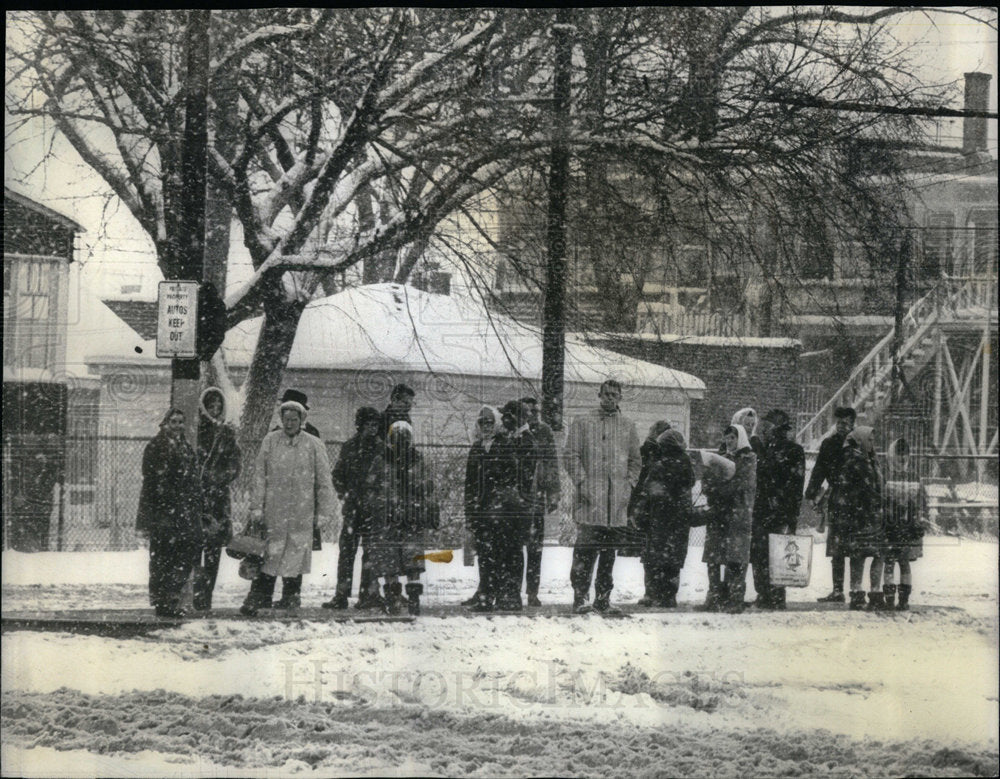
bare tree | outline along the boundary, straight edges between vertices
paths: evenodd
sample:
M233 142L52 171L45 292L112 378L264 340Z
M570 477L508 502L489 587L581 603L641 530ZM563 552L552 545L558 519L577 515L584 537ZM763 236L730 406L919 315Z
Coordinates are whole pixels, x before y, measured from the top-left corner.
M895 254L886 255L885 231L908 218L899 204L906 181L891 159L892 150L921 141L921 120L898 109L937 108L952 94L947 86L923 84L913 71L911 55L892 36L892 25L906 14L963 14L995 25L995 13L891 6L877 10L827 7L676 7L577 10L572 143L576 154L571 209L570 254L577 258L578 282L599 290L601 320L587 324L609 331L632 330L643 286L652 281L733 291L705 305L738 307L752 280L761 290L759 331L771 333L770 306L787 302L788 291L804 279L833 277L837 263L860 259L843 255L846 247L861 255L862 265L877 275L895 268ZM541 188L510 182L508 230L500 242L516 275L542 279L543 241L532 216L543 204ZM876 170L860 155L877 137L883 150ZM710 249L693 261L685 255L693 244ZM842 104L869 106L868 110L828 110ZM695 270L699 283L684 282ZM540 170L521 179L540 180Z
M212 12L210 188L206 266L218 286L224 284L231 219L238 219L255 271L250 281L226 295L229 327L263 312L264 322L245 384L241 435L247 445L265 433L302 310L320 289L333 292L339 272L363 265L366 280L405 280L440 220L546 146L533 118L502 99L526 83L521 71L543 39L531 33L532 13L510 17L502 11L371 9L350 10L266 9ZM156 244L158 263L166 278L177 277L181 192L179 171L183 118L183 12L161 11L40 11L15 14L8 50L7 111L14 118L47 117L120 198Z

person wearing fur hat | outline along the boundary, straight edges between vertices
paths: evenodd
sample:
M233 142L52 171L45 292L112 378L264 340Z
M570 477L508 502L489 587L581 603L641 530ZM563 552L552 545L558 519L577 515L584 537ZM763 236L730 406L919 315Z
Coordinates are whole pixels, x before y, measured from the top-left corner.
M753 511L753 529L751 543L751 560L754 584L757 594L756 607L766 609L784 609L786 605L786 588L771 585L769 566L769 536L773 533L795 533L802 497L805 468L804 448L790 439L791 420L788 414L780 410L772 410L765 415L758 428L761 432L764 449L758 462L756 494Z
M676 606L680 572L686 558L692 506L691 491L695 482L694 470L687 452L685 439L679 430L667 429L658 436L655 443L657 448L645 478L637 488L639 494L636 504L636 526L647 535L643 556L646 592L651 601L648 605L669 608Z
M740 425L731 425L724 432L726 456L735 462L736 469L732 479L716 485L716 498L722 504L720 517L724 523L720 557L724 566L724 573L721 585L722 601L719 605L731 614L743 612L747 569L750 557L750 548L753 520L753 508L756 491L757 456L753 451L746 430Z
M281 429L268 433L263 440L256 461L250 511L252 522L263 522L266 542L264 561L260 574L254 579L240 612L251 617L260 608L270 607L277 576L283 579L282 597L273 607L294 610L300 606L302 576L310 571L314 526L335 516L334 493L326 447L318 437L302 434L307 412L305 406L296 400L287 400L281 404Z
M378 435L381 416L375 408L366 406L358 409L355 416L356 434L343 444L332 472L333 485L342 503L342 525L340 534L336 590L333 599L321 605L325 608L339 610L346 609L352 588L354 567L359 545L364 544L358 608L379 608L383 605L381 596L371 594L371 576L368 546L369 530L365 521L367 513L362 505L364 480L382 445Z
M201 395L198 437L198 455L202 493L202 519L204 534L200 563L196 568L193 589L193 607L201 611L210 610L223 547L232 536L230 487L241 471L241 454L234 429L225 422L226 412L224 393L217 387L207 387Z
M436 528L438 523L438 508L432 479L424 458L414 445L412 427L405 421L396 421L390 426L386 443L371 464L365 483L365 500L369 515L371 538L371 558L372 588L378 587L377 577L383 577L386 614L400 613L403 602L403 587L398 577L406 576L406 604L411 615L420 614L420 597L424 589L418 578L424 570L424 538L426 530Z
M310 409L307 400L307 395L299 390L291 389L287 389L283 394L279 403L279 407L286 402L294 402L300 404L307 413ZM302 431L316 438L321 438L320 431L307 421L302 424ZM281 429L278 425L274 430Z
M476 592L461 605L476 608L485 605L491 607L495 601L495 589L493 585L492 538L490 531L491 513L496 507L503 471L494 446L497 436L501 435L503 426L500 411L493 406L483 405L477 418L474 439L467 456L464 491L464 507L467 529L472 533L475 543L479 580Z
M135 529L149 538L149 597L157 615L163 617L182 617L185 613L181 605L181 595L201 548L202 539L200 482L198 478L197 455L185 437L185 413L179 409L171 408L160 423L160 430L144 449L142 460L142 483Z
M865 607L865 592L862 585L866 557L873 557L870 575L872 609L877 610L884 606L884 596L881 590L884 538L882 518L882 478L877 464L871 426L857 426L845 437L843 459L837 475L837 484L831 494L830 503L831 522L838 528L841 547L850 564L850 610L859 610Z

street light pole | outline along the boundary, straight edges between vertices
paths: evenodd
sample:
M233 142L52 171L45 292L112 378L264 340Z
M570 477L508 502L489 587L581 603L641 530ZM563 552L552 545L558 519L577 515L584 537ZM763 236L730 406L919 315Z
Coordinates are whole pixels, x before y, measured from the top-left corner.
M210 10L198 9L188 12L185 46L187 70L185 88L185 118L182 152L181 172L183 197L180 235L175 244L174 267L177 279L201 282L203 277L206 191L208 86L209 64L209 28ZM200 363L197 357L191 359L172 359L171 405L185 412L188 440L197 447L198 411L200 388Z
M542 374L543 412L546 423L558 431L562 427L564 384L566 259L566 212L568 196L570 158L568 140L571 76L572 34L572 11L567 8L558 9L553 32L555 43L553 125L553 142L550 155L546 280L543 311L543 363Z

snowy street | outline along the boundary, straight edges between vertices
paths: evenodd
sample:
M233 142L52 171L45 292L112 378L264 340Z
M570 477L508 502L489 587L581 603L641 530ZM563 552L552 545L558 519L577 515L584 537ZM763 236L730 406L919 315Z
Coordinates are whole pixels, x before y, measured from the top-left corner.
M814 610L730 615L677 611L610 620L595 616L424 616L412 625L200 620L134 640L57 633L7 632L3 637L4 775L128 775L365 774L476 775L742 775L989 775L997 773L997 544L946 538L927 538L924 558L914 564L914 611L887 615ZM126 553L4 554L4 613L28 609L145 608L145 552ZM475 572L459 559L427 568L427 605L457 602L472 592ZM546 548L541 597L545 604L569 603L569 549ZM337 550L330 545L315 557L302 599L311 606L329 597ZM614 600L629 604L643 594L639 560L624 557L616 563ZM680 591L681 604L701 602L706 584L700 546L691 548ZM789 602L812 601L829 590L829 563L818 545L810 588L789 591ZM224 561L215 605L237 606L246 590L233 560Z

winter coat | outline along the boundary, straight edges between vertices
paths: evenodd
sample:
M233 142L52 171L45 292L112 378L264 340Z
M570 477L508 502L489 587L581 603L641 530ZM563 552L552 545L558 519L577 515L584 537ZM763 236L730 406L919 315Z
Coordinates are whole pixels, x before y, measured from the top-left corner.
M503 513L504 507L518 508L518 466L515 449L500 434L491 439L488 450L482 441L475 442L470 449L467 460L464 499L465 514L468 526L478 534L495 515Z
M543 422L539 422L531 427L531 435L534 443L533 462L531 466L532 480L531 488L533 511L545 512L547 507L558 502L561 495L561 484L559 460L552 429Z
M730 480L714 484L707 496L713 509L707 528L703 561L714 564L749 563L754 501L756 490L756 477L757 457L750 446L746 431L738 425L739 437L736 453L726 453L735 463L735 473Z
M142 466L143 481L140 494L136 525L137 530L151 535L158 531L173 530L187 543L197 546L202 543L203 535L201 516L202 498L195 452L185 438L173 439L162 429L147 445L143 453Z
M400 575L418 573L424 570L423 560L419 559L424 553L424 539L426 530L436 527L438 510L433 482L423 456L415 447L409 445L397 452L388 446L383 446L372 462L365 483L364 503L368 513L368 524L372 541L369 548L372 558L372 573L376 576Z
M210 417L204 407L205 395L213 388L209 388L202 395L202 412L200 416L198 439L198 455L202 493L202 520L205 532L205 545L211 547L221 547L229 541L232 533L230 488L241 471L241 453L237 443L235 430L229 425Z
M858 427L846 437L843 456L834 487L831 492L829 507L831 524L837 529L840 554L849 557L878 556L884 540L882 521L882 481L876 462L869 428Z
M367 513L365 508L362 504L365 480L376 457L386 445L378 437L364 438L359 434L346 441L341 448L339 456L331 474L333 486L342 502L342 516L344 524L359 532L367 532L364 519Z
M659 457L660 451L655 439L646 438L640 447L641 469L635 485L632 491L627 508L628 517L635 517L639 509L640 499L643 494L643 487L648 476L651 466Z
M566 468L576 487L573 515L574 521L579 525L592 525L608 527L624 527L627 523L627 507L632 489L638 479L641 467L638 437L634 423L616 410L610 413L598 408L584 416L574 419L570 427L565 452Z
M685 449L674 445L657 446L657 454L650 464L646 477L639 488L639 496L636 502L636 526L646 534L646 555L664 557L673 567L682 568L687 552L692 503L691 493L695 480L693 467Z
M753 520L753 505L756 487L756 471L757 457L749 446L738 449L735 456L736 472L731 480L722 484L722 499L726 505L725 522L722 557L725 563L740 563L744 565L749 564L750 544Z
M263 572L272 576L292 577L310 572L314 526L335 516L334 493L330 475L330 467L325 445L317 437L303 432L290 438L281 430L268 433L264 438L257 458L250 508L262 510L266 533L266 548Z
M923 542L925 531L923 520L927 506L926 492L922 486L915 468L908 465L901 468L890 468L883 492L882 507L887 559L895 560L916 560L922 556Z
M804 480L805 460L803 447L779 435L765 447L763 455L758 461L756 476L756 496L753 508L753 526L760 531L778 533L795 531L801 504Z
M824 482L828 483L830 491L837 482L837 477L844 454L844 445L845 435L836 432L822 440L804 496L809 501L815 500Z

